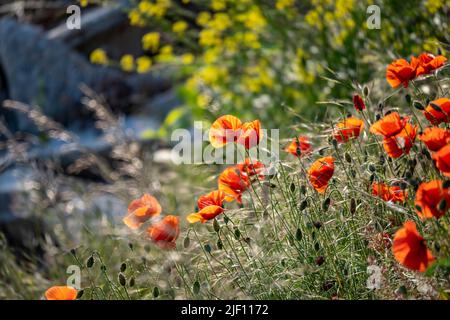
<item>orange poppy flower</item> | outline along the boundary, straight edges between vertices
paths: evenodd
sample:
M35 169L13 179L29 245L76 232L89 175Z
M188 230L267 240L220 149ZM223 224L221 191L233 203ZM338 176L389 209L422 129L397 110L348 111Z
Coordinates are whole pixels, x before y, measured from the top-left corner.
M408 82L416 77L416 70L418 62L414 62L413 61L411 65L407 60L403 59L397 59L388 65L386 72L386 78L391 87L395 88L402 84L406 89L408 86Z
M397 158L404 154L408 154L415 140L416 136L417 127L407 123L403 129L399 133L394 136L388 137L383 139L383 146L386 152L389 156L393 158Z
M427 247L424 239L418 232L415 223L412 221L406 221L401 229L397 231L394 237L392 247L394 256L397 261L404 266L410 269L424 272L434 260L434 258L431 252Z
M341 143L349 141L350 139L358 137L364 126L364 122L360 119L355 117L349 117L338 123L335 128L333 132L333 136L335 140Z
M398 202L404 202L406 198L407 194L406 190L402 190L399 186L389 186L383 183L378 183L374 182L372 185L372 194L375 196L379 197L385 201Z
M147 230L148 235L152 241L162 248L169 249L175 248L177 239L180 231L179 226L179 218L172 215L168 215L161 220L152 224Z
M419 140L421 140L427 147L430 151L437 151L446 145L447 145L447 142L450 137L450 132L449 130L437 127L430 127L425 129L421 135L419 136Z
M295 138L294 138L290 144L284 149L287 152L295 156L301 156L306 155L312 152L312 147L307 137L305 136L299 136Z
M327 187L329 181L333 175L334 171L334 158L330 156L324 157L317 160L311 166L308 171L309 180L312 186L320 193L324 193Z
M446 98L440 98L430 102L423 112L428 121L433 125L438 125L443 122L450 122L450 99Z
M363 99L362 99L360 95L356 94L353 95L353 100L354 108L358 111L363 111L366 107Z
M50 288L45 292L45 298L48 300L75 300L77 296L77 291L75 288L68 286L54 286Z
M241 129L240 134L237 139L237 143L244 145L246 149L249 149L259 144L259 143L263 136L263 133L261 129L261 124L259 120L255 120L251 122L246 122L242 125Z
M449 177L450 177L450 145L446 145L438 151L436 152L432 155L432 159L436 161L436 166L441 172L444 176Z
M261 162L257 160L253 160L249 158L246 158L243 162L236 165L237 169L243 174L248 175L246 176L250 178L256 175L257 175L260 180L264 180L264 175L265 165Z
M450 205L450 188L443 188L443 182L439 180L434 180L429 182L421 183L416 193L415 205L417 209L416 211L418 215L421 219L430 218L434 217L439 218L445 214Z
M418 64L416 72L416 76L418 76L430 73L435 70L443 66L447 60L448 59L441 55L435 56L431 54L427 53L423 53L417 58L418 60Z
M203 223L206 221L214 219L217 216L224 212L224 208L222 206L214 205L210 205L203 208L198 212L189 214L187 217L188 222L192 223L199 222Z
M127 216L122 220L129 228L134 229L138 228L145 222L151 218L160 214L162 210L161 206L155 197L148 194L145 194L140 198L132 201L128 208L128 212Z
M229 143L236 142L241 133L242 123L237 117L230 115L225 115L218 118L212 125L209 131L209 139L212 146L216 148L220 148Z
M387 137L393 136L399 133L404 127L408 119L407 118L403 118L396 112L391 112L373 124L370 128L370 132L374 134L381 135Z
M228 201L236 200L238 203L242 203L242 193L250 186L250 182L247 174L241 172L237 166L233 166L225 169L220 175L218 179L218 189L222 191L226 194L225 200Z
M224 192L219 190L215 190L205 195L200 196L197 202L198 209L200 210L208 206L214 205L219 206L223 206L223 203L226 196Z

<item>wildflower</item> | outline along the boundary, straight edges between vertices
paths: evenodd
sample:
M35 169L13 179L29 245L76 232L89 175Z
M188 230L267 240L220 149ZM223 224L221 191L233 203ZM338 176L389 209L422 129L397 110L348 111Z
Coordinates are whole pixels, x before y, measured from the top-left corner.
M416 72L416 76L418 76L431 73L435 70L440 68L444 65L447 60L444 56L441 55L435 56L429 53L423 53L417 58L418 60L418 64Z
M199 26L205 26L209 21L211 17L211 15L210 13L206 11L202 11L197 15L196 22Z
M363 111L366 107L364 102L362 98L358 94L354 94L356 95L353 95L353 102L354 108L358 111Z
M92 63L97 64L103 65L107 64L109 60L107 56L105 51L102 49L95 49L90 55L90 60Z
M128 208L128 212L127 216L122 220L128 227L132 229L136 229L140 227L144 222L153 217L157 216L161 213L162 209L157 199L147 193L140 198L132 201Z
M136 61L137 66L136 69L138 73L146 73L150 71L152 64L152 59L146 56L141 56L143 57L139 57Z
M437 127L430 127L425 129L421 135L419 136L419 140L421 140L426 146L430 151L437 151L446 145L448 140L450 137L450 132L449 130Z
M431 252L427 247L424 239L418 232L415 223L412 221L406 221L401 229L398 230L394 236L392 249L395 259L401 264L410 269L422 272L426 271L427 267L435 260Z
M370 128L370 132L375 134L380 135L387 137L393 136L399 133L404 127L408 118L403 118L396 112L392 112L387 115L373 124Z
M440 180L433 180L433 181L421 183L417 189L415 201L416 211L418 215L421 219L430 218L434 217L439 218L443 216L448 208L450 204L450 188L444 188L443 182Z
M77 296L77 291L75 288L68 286L54 286L50 288L45 292L45 296L47 300L75 300Z
M238 118L231 115L225 115L218 118L212 125L209 132L209 140L213 147L218 148L223 146L230 142L236 142L241 132L242 122Z
M218 189L222 191L226 194L225 200L228 201L236 200L238 203L242 203L242 194L247 190L250 185L249 179L246 174L242 174L238 167L232 166L233 167L226 168L220 175L218 179Z
M407 194L407 192L403 190L398 186L389 186L383 183L378 183L374 182L372 185L372 194L375 196L379 197L385 201L398 202L404 202L406 198Z
M390 64L387 68L386 73L386 78L391 87L395 88L402 84L406 89L408 86L408 82L416 77L416 68L419 61L415 61L414 64L410 64L407 60L403 59L397 59Z
M132 55L128 54L127 54L123 56L120 61L120 65L123 71L130 72L134 70L134 59Z
M251 122L247 122L242 125L240 134L237 140L237 143L243 145L247 149L249 149L259 144L260 140L262 139L263 133L261 130L261 125L259 120L255 120Z
M246 158L243 162L236 165L236 167L240 172L241 174L245 175L249 178L254 177L252 176L258 175L259 180L260 179L264 179L264 175L263 170L264 172L265 168L264 164L257 160L253 160L249 158Z
M153 52L156 52L158 49L160 41L160 34L157 32L152 32L145 34L142 38L142 45L145 50L149 50Z
M334 172L334 161L333 157L329 156L325 157L319 159L314 162L308 171L309 180L313 187L320 193L324 193L327 187L328 187L328 183L332 176Z
M195 59L195 57L194 55L190 53L186 53L181 56L181 60L182 64L187 65L189 65L193 63Z
M436 152L432 155L432 159L436 161L436 166L441 172L444 176L450 177L450 145L446 145L446 146L442 148L438 151Z
M443 122L449 122L450 120L449 113L450 115L450 99L446 98L440 98L430 102L428 106L424 109L424 114L428 121L433 125L438 125Z
M307 137L305 136L301 136L294 138L290 144L284 149L287 152L292 154L292 155L300 157L300 156L308 154L312 152L312 147Z
M176 21L172 26L172 31L177 34L181 35L185 32L188 27L188 26L187 22L183 21Z
M364 126L364 121L354 117L350 117L337 124L334 130L333 135L334 139L341 143L349 141L350 139L358 137L360 133Z
M152 241L162 248L166 249L170 249L175 248L177 239L179 235L179 218L172 215L168 215L161 220L152 224L147 230L148 235Z
M202 223L206 222L207 220L211 220L213 219L220 214L224 212L224 208L220 206L216 205L210 205L205 207L198 212L189 214L187 217L188 222L193 223L200 221Z
M383 146L386 152L389 156L393 158L397 158L404 154L408 154L414 142L416 135L417 127L407 123L403 129L399 133L394 136L388 137L383 140Z
M209 206L213 205L222 207L226 196L224 192L219 190L216 190L204 195L198 198L197 205L199 209L200 210L208 206Z

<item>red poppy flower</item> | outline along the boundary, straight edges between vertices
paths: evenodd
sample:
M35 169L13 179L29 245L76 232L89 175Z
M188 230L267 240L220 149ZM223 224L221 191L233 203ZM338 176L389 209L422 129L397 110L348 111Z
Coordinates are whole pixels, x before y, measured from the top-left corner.
M138 228L145 222L151 218L160 214L162 210L160 205L156 198L148 194L145 194L140 198L132 201L128 208L128 212L127 216L122 220L129 228L134 229Z
M430 127L425 129L421 135L419 136L419 140L421 140L427 147L430 151L437 151L446 145L447 145L447 142L450 137L450 132L449 130L437 127Z
M449 177L450 177L450 145L446 145L438 151L433 154L432 157L436 162L436 166L441 172L444 176Z
M410 269L424 272L434 260L434 258L431 252L427 247L424 239L418 232L415 223L412 221L406 221L401 229L398 230L395 235L393 241L393 253L396 260L404 266Z
M334 171L334 161L333 157L329 156L328 157L324 157L317 160L311 166L308 171L309 180L312 186L320 193L324 193L327 187L329 181L333 175Z
M417 58L418 60L418 64L416 72L416 76L418 76L431 73L433 71L440 68L444 65L447 60L444 56L441 55L435 56L431 54L427 53L423 53Z
M413 61L411 65L407 60L403 59L397 59L388 65L386 72L386 78L391 87L395 88L402 84L406 89L408 86L408 82L416 77L416 70L418 62L414 62Z
M263 133L261 129L261 125L259 120L255 120L251 122L247 122L242 125L240 134L237 139L237 143L245 146L246 149L249 149L259 144L259 143L263 136Z
M378 183L374 182L372 185L372 194L375 196L379 197L385 201L398 202L404 202L406 198L407 194L407 192L403 190L398 186L389 186L383 183Z
M214 205L219 206L223 206L223 203L226 196L224 192L219 190L215 190L205 195L200 196L197 202L198 209L200 210L208 206Z
M373 124L370 128L370 132L375 134L380 135L387 137L393 136L397 134L404 128L408 118L403 118L396 112L391 112Z
M421 183L416 193L415 204L417 209L416 211L419 217L422 219L435 217L438 218L442 217L450 206L450 188L443 188L443 182L439 180L434 180L429 182Z
M230 115L225 115L218 118L212 125L209 131L209 140L213 147L218 148L222 147L227 144L231 142L236 142L238 138L241 133L242 123L237 117Z
M285 148L285 151L295 156L301 156L306 155L312 152L312 147L307 137L305 136L300 136L298 137L293 139L291 143Z
M433 101L424 109L424 114L428 121L433 125L438 125L443 122L450 122L450 99L446 98L440 98Z
M160 247L166 249L170 249L175 248L177 239L179 235L179 218L172 215L168 215L161 220L152 224L147 230L147 233L151 240L156 243Z
M264 180L264 175L265 165L261 162L257 160L253 160L249 158L246 158L243 162L236 165L237 169L243 174L248 175L246 176L250 178L256 175L257 175L260 180Z
M224 208L222 206L214 205L210 205L203 208L198 212L189 214L187 217L188 222L192 223L199 222L203 223L206 221L214 219L215 217L224 212Z
M361 96L357 95L359 94L354 94L353 97L353 102L354 108L358 111L363 111L366 107L364 101Z
M242 203L242 195L247 189L251 185L248 177L246 173L241 172L237 166L233 166L225 169L220 175L218 179L218 189L222 191L226 194L225 200L228 201L236 200L238 203Z
M54 286L50 288L45 292L45 298L48 300L75 300L77 296L77 291L75 288L68 286Z
M408 122L403 129L398 133L394 136L384 138L383 142L383 146L386 152L389 156L393 158L397 158L404 154L408 154L415 140L417 128L416 126L413 126Z
M341 143L349 141L350 139L358 137L364 126L364 122L360 119L355 117L350 117L337 124L333 132L334 139Z

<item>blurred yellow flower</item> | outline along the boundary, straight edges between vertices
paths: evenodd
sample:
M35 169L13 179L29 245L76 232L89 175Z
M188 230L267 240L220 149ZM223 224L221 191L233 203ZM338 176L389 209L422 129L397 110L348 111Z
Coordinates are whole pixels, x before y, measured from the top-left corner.
M205 94L199 94L197 97L197 105L200 107L204 108L208 106L212 100L212 99L209 95Z
M210 29L205 29L201 31L199 35L199 44L202 46L207 46L216 45L220 43L220 40L219 35L216 30Z
M190 53L186 53L181 56L181 60L182 64L187 65L191 64L193 63L195 58L193 54Z
M120 61L120 65L123 71L130 72L134 70L134 59L132 55L128 54L127 54L123 56L122 57Z
M106 53L103 49L96 49L90 53L90 61L95 64L99 64L103 65L108 63L109 60Z
M157 57L157 61L162 62L171 62L169 61L173 60L173 50L172 46L168 45L164 45L166 46L161 47L159 55Z
M226 13L221 12L214 14L214 15L213 19L208 22L207 24L209 28L219 31L223 31L230 27L232 24L232 22L230 18Z
M212 0L211 3L211 8L216 11L222 10L226 8L226 5L225 0Z
M188 27L188 26L187 22L183 21L176 21L172 26L172 31L175 33L180 35L184 33Z
M143 57L139 57L136 61L137 65L137 72L140 73L144 73L149 72L152 66L152 61L149 57L145 56L141 56Z
M145 50L151 50L152 52L156 52L158 49L160 41L160 34L157 32L152 32L145 34L142 38L142 45Z
M81 0L79 1L81 6L81 7L85 7L89 4L88 1L89 0Z
M196 19L196 23L201 26L205 26L207 24L211 17L211 14L208 12L204 11L199 13Z
M276 8L279 10L283 10L290 7L294 6L295 2L295 0L277 0L276 4Z

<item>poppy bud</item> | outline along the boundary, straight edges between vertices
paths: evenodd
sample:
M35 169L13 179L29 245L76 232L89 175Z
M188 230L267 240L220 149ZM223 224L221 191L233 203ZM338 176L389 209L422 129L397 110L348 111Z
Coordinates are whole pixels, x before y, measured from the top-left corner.
M295 183L292 182L290 185L290 191L293 192L294 192L296 188Z
M320 256L316 258L315 261L316 265L320 266L325 262L325 258L322 256Z
M134 287L135 283L135 278L133 277L131 277L129 281L129 287Z
M430 160L431 158L431 156L427 149L422 149L421 152L426 158Z
M215 218L213 221L213 227L215 232L218 233L220 230L220 226L217 220Z
M105 265L101 265L100 269L101 269L102 272L106 272L107 269Z
M384 107L384 105L381 101L378 105L378 109L380 113L381 112L382 114Z
M76 255L76 251L74 248L70 250L70 252L74 257Z
M415 207L418 212L422 212L422 209L420 205L415 205Z
M376 170L375 166L373 164L369 164L368 168L370 172L375 172Z
M362 98L357 94L356 93L353 97L353 103L354 107L357 111L361 111L365 109L366 107Z
M320 229L321 228L323 224L319 221L315 221L314 223L313 221L313 225L318 229Z
M351 198L350 203L350 213L353 214L356 212L356 208L357 206L356 202L354 198Z
M443 199L439 202L438 206L438 210L441 211L446 211L447 207L447 203L445 199Z
M409 105L411 103L412 99L411 100L411 95L407 94L406 93L405 98L406 101Z
M308 203L306 199L302 201L300 205L299 210L302 211L308 206Z
M126 280L125 276L121 273L119 273L118 277L118 281L121 286L126 286Z
M219 240L218 238L217 245L218 249L221 250L223 249L223 243L220 238Z
M436 241L434 244L434 248L436 252L440 252L441 247L440 246Z
M300 188L300 192L302 195L306 193L306 186L305 185L301 185Z
M369 96L370 92L370 90L368 86L366 85L364 85L363 90L363 94L365 97Z
M369 178L370 183L372 183L374 180L376 176L375 174L371 174Z
M87 259L86 263L86 267L88 268L92 268L94 264L94 258L95 257L91 256Z
M336 148L337 148L338 143L336 139L332 138L334 139L331 139L331 143L335 149Z
M376 120L377 121L381 119L381 115L380 114L376 114L375 118Z
M303 236L301 231L299 227L298 229L297 227L296 234L295 236L297 241L301 241L302 240L302 236Z
M382 154L379 158L379 164L382 165L385 163L385 158Z
M301 148L299 147L299 143L297 143L296 152L296 154L299 158L301 155Z
M234 231L234 235L236 239L237 240L239 240L240 239L241 233L239 229L237 228L236 227Z
M329 197L325 199L322 205L322 209L326 212L328 209L330 205L331 201L331 200Z
M82 289L81 291L80 289L77 293L76 299L79 300L77 299L81 299L84 294L84 290Z
M122 263L120 269L121 272L124 272L125 271L127 267L126 263Z
M131 251L132 249L133 251L133 244L130 242L128 245Z
M444 184L442 185L444 189L450 188L450 180L446 180L442 183Z
M200 291L200 283L197 281L195 281L193 285L193 292L196 296Z
M208 244L207 243L204 247L204 250L208 253L210 254L212 250L211 246Z
M190 245L190 240L189 236L186 236L183 242L183 246L184 248L188 248Z
M346 152L344 155L345 159L348 163L351 163L352 161L352 159L349 153Z
M319 251L320 250L320 246L319 242L315 242L315 243L314 247L316 251Z
M158 297L160 293L159 288L155 286L153 290L153 297L156 298Z
M230 220L228 216L224 215L224 220L225 224L229 224L228 223Z

